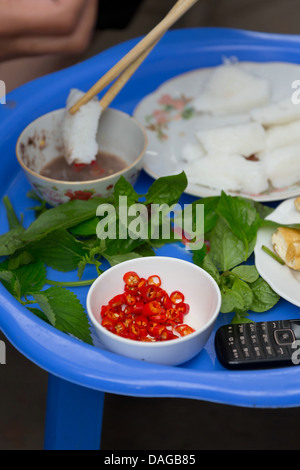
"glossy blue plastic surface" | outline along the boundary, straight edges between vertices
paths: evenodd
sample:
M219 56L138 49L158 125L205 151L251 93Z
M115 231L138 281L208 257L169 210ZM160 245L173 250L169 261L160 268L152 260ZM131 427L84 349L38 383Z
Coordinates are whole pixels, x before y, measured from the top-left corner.
M296 367L259 371L227 371L216 360L212 336L205 349L193 360L179 367L168 367L149 364L125 358L82 343L52 328L25 309L0 285L0 322L2 331L14 346L31 361L57 377L96 390L118 394L149 397L182 397L247 407L291 407L300 405L300 369ZM223 56L236 56L239 60L256 61L284 61L300 63L300 38L293 36L270 35L224 29L205 29L173 30L166 35L116 99L112 106L131 114L141 98L153 91L164 81L183 72L202 67L221 64ZM106 51L84 63L27 84L11 93L7 98L7 106L0 106L0 196L8 194L17 212L24 212L26 225L32 220L33 214L26 209L35 204L25 197L29 186L17 163L14 150L17 138L23 128L35 118L47 112L64 106L70 88L75 87L86 90L134 45L135 39ZM298 317L300 309L282 300L270 313L250 315L253 320L285 319ZM169 246L158 252L162 255L191 258L182 247ZM136 186L137 191L143 193L153 180L143 173ZM0 209L1 234L8 229L3 205ZM220 315L216 327L231 321L231 315ZM84 305L87 288L80 288L75 290ZM50 271L48 276L59 280L66 280L66 276ZM192 196L183 195L182 203L193 201ZM69 273L68 279L76 280L76 273ZM87 279L92 273L86 272Z

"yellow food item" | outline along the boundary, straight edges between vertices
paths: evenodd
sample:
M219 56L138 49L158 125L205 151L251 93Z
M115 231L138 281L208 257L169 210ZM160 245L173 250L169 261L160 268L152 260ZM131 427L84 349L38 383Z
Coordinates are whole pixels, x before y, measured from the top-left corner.
M272 236L272 242L273 248L280 258L285 262L288 267L295 270L300 271L300 230L296 229L289 228L279 227L276 232Z
M296 198L295 203L294 203L297 210L298 211L300 212L300 196Z

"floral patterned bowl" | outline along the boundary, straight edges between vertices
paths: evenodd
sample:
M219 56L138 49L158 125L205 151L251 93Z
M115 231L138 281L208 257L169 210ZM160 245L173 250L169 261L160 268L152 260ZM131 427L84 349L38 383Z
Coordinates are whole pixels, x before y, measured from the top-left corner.
M57 110L44 115L34 121L23 130L17 142L16 149L17 158L29 181L38 196L53 207L73 199L82 199L86 200L96 196L105 197L112 192L115 184L122 174L132 185L136 181L143 166L143 159L147 145L147 135L142 125L137 122L134 118L123 112L109 108L103 112L100 120L97 138L99 149L104 152L117 155L129 164L125 169L110 176L95 180L84 182L67 182L50 179L39 174L43 167L59 156L63 154L63 144L61 132L61 126L64 114L64 109Z

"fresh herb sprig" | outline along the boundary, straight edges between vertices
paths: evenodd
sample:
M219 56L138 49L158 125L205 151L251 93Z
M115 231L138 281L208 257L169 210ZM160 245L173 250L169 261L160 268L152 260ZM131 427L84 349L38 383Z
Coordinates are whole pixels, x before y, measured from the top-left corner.
M95 279L82 280L83 274L88 264L95 267L95 277L102 274L102 266L104 262L112 266L126 260L155 255L157 249L167 243L174 242L175 238L165 239L161 236L153 240L150 233L147 239L118 238L114 240L100 240L96 235L96 228L99 222L96 211L100 204L109 203L115 207L117 216L119 209L119 196L127 196L128 205L139 202L149 208L151 204L166 204L170 206L177 203L188 185L185 173L160 178L151 185L146 194L139 195L122 176L115 186L113 195L106 198L96 197L87 201L74 200L50 209L41 201L33 208L36 218L28 228L23 227L22 219L18 218L8 198L3 199L9 225L9 231L0 236L0 256L4 258L0 266L0 281L23 306L56 328L92 345L88 320L83 307L77 297L70 289L90 285ZM221 313L235 313L233 321L246 322L250 311L259 312L267 311L275 305L280 298L259 275L251 260L258 229L264 224L266 215L271 211L267 206L239 197L232 197L222 192L221 196L202 198L192 203L192 209L198 204L204 204L204 223L206 244L200 249L193 252L193 261L212 275L219 285L222 296ZM62 282L48 279L48 267L64 273L77 271L78 281ZM29 197L37 200L36 196L30 193ZM169 222L171 228L173 220L171 216Z

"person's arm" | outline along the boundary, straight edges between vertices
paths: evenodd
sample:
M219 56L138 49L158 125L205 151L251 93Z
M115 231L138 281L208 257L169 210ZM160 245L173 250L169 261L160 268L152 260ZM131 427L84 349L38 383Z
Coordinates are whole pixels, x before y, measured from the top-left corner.
M8 60L21 57L25 57L54 54L76 54L84 51L90 42L97 18L98 0L0 0L0 61Z

